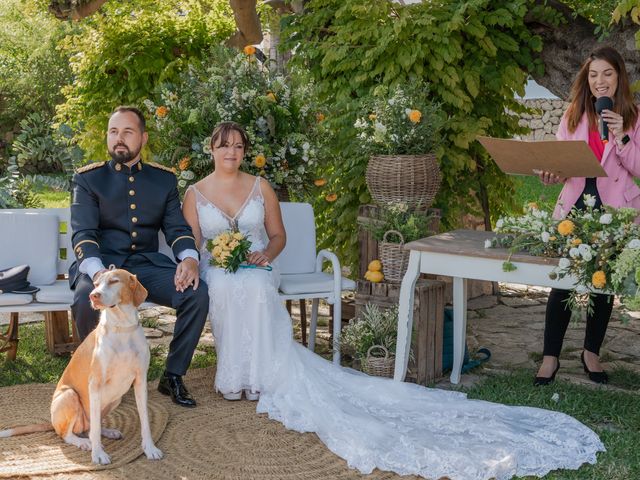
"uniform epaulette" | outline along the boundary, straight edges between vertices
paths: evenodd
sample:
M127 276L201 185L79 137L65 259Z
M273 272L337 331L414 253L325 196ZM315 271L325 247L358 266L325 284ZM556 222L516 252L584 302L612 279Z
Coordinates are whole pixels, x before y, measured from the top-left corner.
M169 172L175 175L176 174L176 170L174 168L170 167L154 162L145 162L144 164Z
M76 169L76 173L84 173L103 166L107 163L104 161L100 162L94 162L84 166Z

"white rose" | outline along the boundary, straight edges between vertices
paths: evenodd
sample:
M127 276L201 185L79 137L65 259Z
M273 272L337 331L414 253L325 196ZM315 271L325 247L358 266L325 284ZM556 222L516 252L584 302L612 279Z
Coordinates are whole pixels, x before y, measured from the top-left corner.
M595 206L596 200L595 196L587 194L586 194L582 197L584 198L584 202L588 207L592 207L593 208Z
M562 257L564 258L560 258L558 265L560 269L566 269L570 267L571 263L571 262L568 258Z
M545 231L541 233L541 239L543 243L548 243L550 238L550 236L549 232Z
M502 228L503 224L504 224L504 220L501 218L499 219L498 219L495 226L497 227L495 228Z
M627 247L631 249L636 249L640 248L640 239L633 239L628 243Z
M585 252L581 254L581 255L583 259L584 260L588 262L592 260L593 257L592 256L591 252Z
M182 179L178 181L178 183L179 187L184 188L187 184L188 183L184 180Z
M602 224L610 224L612 221L612 214L607 213L602 215L601 214L599 221Z
M569 250L569 255L571 258L575 258L581 255L578 249L574 247Z
M584 256L585 253L592 253L591 251L591 247L587 244L583 244L585 243L578 245L578 249L580 253L580 254Z

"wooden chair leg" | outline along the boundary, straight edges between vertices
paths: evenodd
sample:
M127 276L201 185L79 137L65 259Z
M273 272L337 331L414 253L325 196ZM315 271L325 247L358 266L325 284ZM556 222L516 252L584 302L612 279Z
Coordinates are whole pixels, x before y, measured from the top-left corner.
M307 323L306 302L304 299L300 299L300 314L301 322L302 344L307 347Z
M16 359L19 340L18 334L19 318L19 313L13 311L10 315L10 320L7 332L3 335L0 335L0 339L4 341L4 345L1 346L0 351L1 352L7 351L7 360L13 361Z
M328 330L330 335L331 345L333 345L333 334L334 314L334 306L333 304L329 304L329 325Z

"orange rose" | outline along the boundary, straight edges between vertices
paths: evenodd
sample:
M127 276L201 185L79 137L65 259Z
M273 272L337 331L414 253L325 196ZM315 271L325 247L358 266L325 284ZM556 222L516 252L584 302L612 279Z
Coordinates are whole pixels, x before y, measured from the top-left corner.
M156 108L156 114L159 118L163 118L167 116L169 109L165 106L160 106Z
M250 56L255 54L256 53L256 49L255 47L251 45L246 45L243 50L245 54Z
M412 110L408 113L408 117L411 122L415 124L420 122L422 115L422 113L418 110Z
M255 157L254 161L254 165L259 168L263 168L266 164L266 158L263 154L259 154Z
M607 282L606 281L606 275L604 271L600 270L597 270L592 276L592 283L595 288L601 289L605 287Z
M325 180L327 179L321 178L314 180L314 185L318 187L322 187L322 186L326 185L327 181Z
M333 193L326 195L325 198L326 201L332 203L330 202L334 202L337 200L338 196L336 193Z
M319 112L316 114L316 118L317 122L321 122L325 119L325 115L323 113Z
M563 221L559 223L557 227L558 233L560 233L560 235L565 236L569 235L573 232L575 228L575 224L570 220L563 220Z
M276 102L276 97L273 92L268 92L266 96L270 101L275 102Z
M191 161L190 157L186 156L179 161L179 162L178 166L179 170L183 171L188 169L190 165Z

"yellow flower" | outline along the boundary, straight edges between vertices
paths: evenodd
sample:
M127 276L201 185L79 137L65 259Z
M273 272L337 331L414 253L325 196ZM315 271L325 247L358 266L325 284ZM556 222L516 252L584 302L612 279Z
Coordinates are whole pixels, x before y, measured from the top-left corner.
M263 177L266 175L266 171L263 169L264 170L260 170L259 175Z
M229 243L229 247L232 251L233 250L239 245L239 241L235 239Z
M575 224L570 220L562 220L564 221L560 222L557 228L558 232L559 233L563 236L565 236L569 235L573 232L575 228Z
M255 54L256 53L256 49L255 47L251 45L246 45L243 50L245 54L250 56Z
M535 202L529 202L527 206L532 209L539 209L538 204Z
M212 255L215 257L219 257L222 252L222 247L218 245L219 246L215 246L212 251Z
M316 118L317 122L321 122L325 119L325 115L323 113L319 112L317 113L316 114Z
M337 195L336 193L331 193L327 195L326 194L325 199L326 201L331 203L332 202L336 201L338 196Z
M167 116L168 112L168 108L165 106L160 106L156 108L156 114L159 118L163 118Z
M577 246L581 244L582 242L583 241L579 238L574 238L571 242L571 243L573 246Z
M605 271L599 270L592 275L592 283L595 288L601 289L605 287L607 282Z
M276 102L276 97L274 93L272 92L268 92L266 96L270 101L275 102Z
M254 165L259 168L261 168L265 166L266 164L266 158L263 154L259 154L255 157L254 161Z
M179 162L178 166L181 171L187 170L189 168L191 160L190 157L186 156L179 161Z
M238 232L234 232L232 236L233 236L234 239L238 240L242 240L244 239L244 235L242 233Z
M315 180L314 181L314 185L318 187L322 187L323 186L327 183L326 179L322 178L320 178Z
M375 113L371 113L373 114L369 114L368 118L373 121L374 120L376 120L377 116Z
M421 119L422 115L422 113L418 110L411 110L408 114L408 116L409 120L413 123L419 123Z

